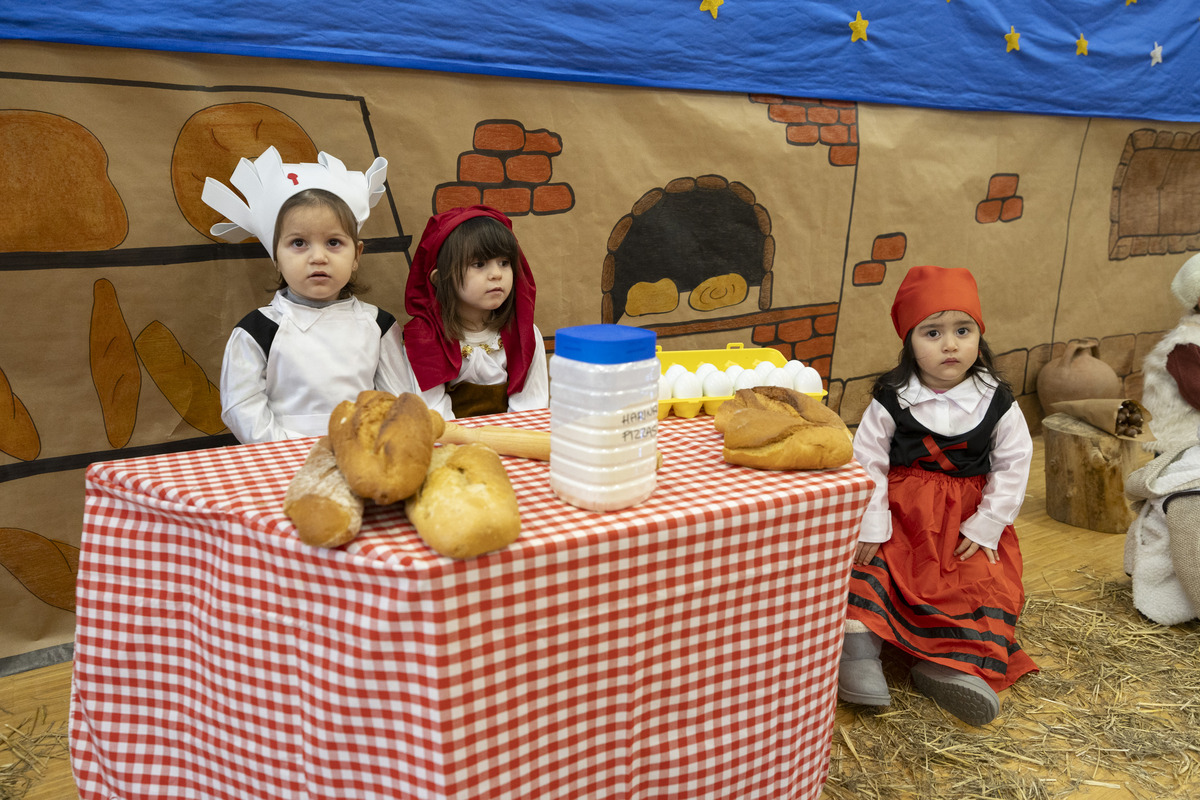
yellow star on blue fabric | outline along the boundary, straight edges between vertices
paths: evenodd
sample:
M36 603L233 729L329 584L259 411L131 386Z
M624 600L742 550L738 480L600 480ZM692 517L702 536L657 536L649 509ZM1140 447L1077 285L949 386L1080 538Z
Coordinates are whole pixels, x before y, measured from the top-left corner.
M1079 39L1076 40L1076 55L1088 55L1088 41L1084 38L1083 34L1080 34Z
M1138 0L1126 0L1125 5L1127 6L1131 4L1136 4Z
M715 20L718 16L718 8L723 4L724 0L702 0L699 10L704 11L709 11Z
M1006 52L1010 52L1014 50L1020 50L1019 39L1021 34L1015 31L1015 26L1010 26L1010 32L1004 36L1007 43Z
M866 41L868 37L866 31L869 21L862 18L861 11L856 12L856 20L849 23L852 33L851 42L862 40Z

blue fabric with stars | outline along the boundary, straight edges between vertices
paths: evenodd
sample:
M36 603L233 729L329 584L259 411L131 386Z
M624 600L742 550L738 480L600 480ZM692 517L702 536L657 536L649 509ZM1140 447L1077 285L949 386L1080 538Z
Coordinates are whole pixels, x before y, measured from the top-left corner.
M655 87L769 94L942 108L1200 122L1200 5L1190 1L1120 0L952 0L880 0L860 6L811 0L726 0L716 3L632 0L485 2L478 0L364 0L297 6L278 0L232 0L222 3L163 4L160 0L49 0L6 3L0 11L0 38L368 64L428 70ZM856 11L868 22L864 38L853 34ZM1015 48L1005 36L1019 33Z

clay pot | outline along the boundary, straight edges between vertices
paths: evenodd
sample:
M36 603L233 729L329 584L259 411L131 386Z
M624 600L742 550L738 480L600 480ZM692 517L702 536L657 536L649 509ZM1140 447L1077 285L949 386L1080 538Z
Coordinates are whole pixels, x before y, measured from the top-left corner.
M1051 409L1055 403L1072 400L1101 399L1118 399L1122 397L1122 382L1112 367L1098 357L1099 343L1096 338L1070 340L1063 355L1053 359L1042 368L1037 377L1037 391L1044 416L1054 413Z

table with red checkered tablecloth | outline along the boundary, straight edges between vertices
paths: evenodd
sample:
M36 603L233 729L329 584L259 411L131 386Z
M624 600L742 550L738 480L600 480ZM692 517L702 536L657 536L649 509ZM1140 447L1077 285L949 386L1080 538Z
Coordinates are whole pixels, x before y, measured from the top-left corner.
M461 562L436 555L421 542L399 505L367 508L360 536L342 549L324 550L302 545L280 507L288 483L313 443L311 439L204 450L94 464L87 471L85 523L77 585L77 622L70 730L73 763L82 800L215 800L425 798L594 798L817 798L827 774L848 574L870 480L856 462L832 471L761 471L725 464L711 416L661 421L658 485L650 500L630 509L599 514L574 508L552 495L546 462L503 458L521 505L520 540L501 551ZM463 421L547 430L548 411Z

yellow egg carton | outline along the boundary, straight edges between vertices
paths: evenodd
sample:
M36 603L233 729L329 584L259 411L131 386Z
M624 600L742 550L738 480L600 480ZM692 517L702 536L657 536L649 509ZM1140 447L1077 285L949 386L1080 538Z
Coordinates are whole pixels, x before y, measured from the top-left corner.
M778 367L782 367L788 362L781 352L772 348L747 348L741 343L728 343L724 349L672 351L663 351L660 346L656 347L662 375L673 365L678 364L693 373L702 363L710 363L722 371L735 364L746 369L754 369L760 362L767 361ZM732 399L732 395L724 396L704 396L696 398L660 399L657 418L662 419L673 413L680 418L692 418L703 412L713 416L724 401ZM826 394L822 392L811 396L819 398Z

